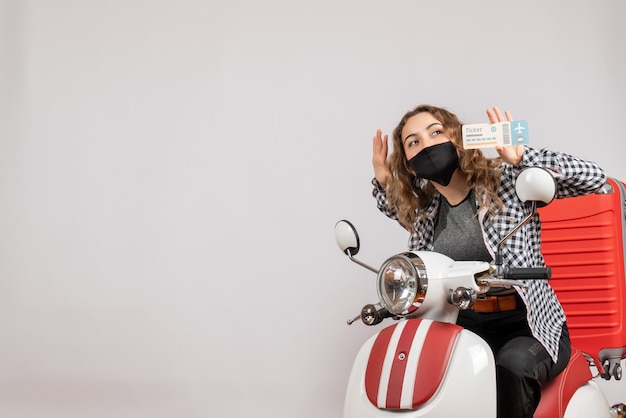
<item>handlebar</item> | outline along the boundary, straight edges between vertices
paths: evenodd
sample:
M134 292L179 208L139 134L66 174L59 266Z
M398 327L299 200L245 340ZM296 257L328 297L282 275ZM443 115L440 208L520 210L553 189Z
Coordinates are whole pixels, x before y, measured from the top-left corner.
M551 277L551 267L529 268L517 268L505 267L503 274L503 279L522 280L549 280Z
M485 285L491 287L520 287L526 289L529 287L521 280L549 280L551 277L551 267L525 268L515 268L506 266L508 267L503 267L501 273L492 276L487 278L479 278L475 281L480 285Z

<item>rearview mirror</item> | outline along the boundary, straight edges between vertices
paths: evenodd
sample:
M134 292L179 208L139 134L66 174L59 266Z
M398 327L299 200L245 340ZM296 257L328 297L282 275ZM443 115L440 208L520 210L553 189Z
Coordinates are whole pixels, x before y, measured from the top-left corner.
M349 256L354 256L359 252L360 244L358 234L355 227L347 220L340 220L335 226L335 239L337 244L341 250L343 252Z
M537 207L542 207L548 205L554 198L556 194L556 181L550 172L544 168L536 167L530 167L523 170L516 179L515 189L520 200L524 202L536 202Z

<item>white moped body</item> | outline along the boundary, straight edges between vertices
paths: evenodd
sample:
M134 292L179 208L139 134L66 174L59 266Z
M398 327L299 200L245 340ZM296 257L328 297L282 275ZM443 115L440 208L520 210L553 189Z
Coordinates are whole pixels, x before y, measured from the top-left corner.
M357 232L348 221L340 221L335 229L338 246L353 261L377 273L377 287L381 304L364 306L360 316L347 323L360 319L368 325L375 325L390 317L396 321L366 341L356 356L348 383L343 418L370 418L465 417L496 418L497 408L495 359L489 345L479 336L456 325L459 309L469 309L478 295L494 287L526 286L518 278L526 278L528 274L549 274L549 269L511 269L483 262L454 261L439 253L418 251L398 254L390 258L377 270L353 258L360 246ZM623 418L625 406L621 404L610 407L599 386L594 382L590 367L590 358L573 347L569 365L561 374L542 388L542 396L534 418ZM541 200L548 204L551 199L549 195ZM534 193L522 200L533 199ZM520 227L522 222L503 241ZM529 182L527 178L518 183Z
M398 320L369 339L360 349L354 362L348 385L344 407L344 418L372 418L389 417L402 418L464 416L469 417L496 418L496 375L494 357L488 344L476 334L455 325L458 309L446 301L446 290L455 288L463 281L466 285L484 267L484 263L455 262L439 254L418 252L429 271L439 271L439 277L429 277L428 295L413 318ZM573 350L571 365L549 387L549 392L543 394L535 418L615 418L601 389L594 381L586 358L577 350Z

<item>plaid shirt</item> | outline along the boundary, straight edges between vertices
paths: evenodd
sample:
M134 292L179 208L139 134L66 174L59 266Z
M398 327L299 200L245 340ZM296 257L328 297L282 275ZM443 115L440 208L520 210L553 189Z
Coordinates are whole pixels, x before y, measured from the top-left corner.
M606 176L603 170L596 164L562 153L553 152L547 149L537 150L525 146L523 160L519 166L503 165L499 195L503 203L503 210L492 218L487 220L485 208L479 209L478 217L487 249L493 257L501 239L530 213L530 208L522 203L517 197L515 190L515 180L523 168L534 166L542 167L551 171L557 182L557 199L593 193L606 182ZM527 280L528 290L516 288L526 305L528 313L527 319L533 335L541 342L556 363L562 326L566 319L564 312L551 286L544 280ZM542 267L546 264L540 251L541 241L541 225L539 216L535 215L530 221L508 239L502 247L503 263L512 267ZM409 249L413 251L421 250L432 251L434 238L434 227L441 198L437 192L432 203L416 220L414 226L416 232L411 232L408 243ZM396 212L389 207L384 188L374 179L374 187L373 194L377 201L378 208L390 218L398 220Z

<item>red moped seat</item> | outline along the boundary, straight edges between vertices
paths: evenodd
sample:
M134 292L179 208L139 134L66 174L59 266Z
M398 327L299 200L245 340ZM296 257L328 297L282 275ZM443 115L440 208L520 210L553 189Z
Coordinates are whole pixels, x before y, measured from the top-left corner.
M586 382L592 378L588 362L580 350L572 346L572 353L569 362L564 371L542 388L540 402L533 418L562 418L569 402L576 390Z

